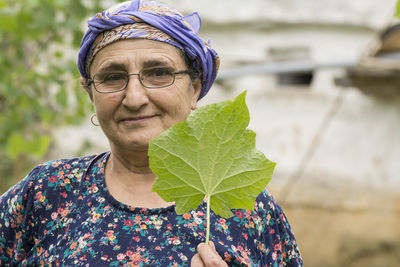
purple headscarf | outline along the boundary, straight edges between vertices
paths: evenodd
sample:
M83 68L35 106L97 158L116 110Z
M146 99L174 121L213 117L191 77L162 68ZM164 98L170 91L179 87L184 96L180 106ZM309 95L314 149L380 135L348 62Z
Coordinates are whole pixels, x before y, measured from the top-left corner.
M201 21L197 12L187 16L183 16L174 9L166 5L154 2L134 0L118 4L101 13L97 14L88 21L89 28L82 40L78 56L78 67L82 77L88 78L87 67L88 61L93 49L93 44L98 36L104 32L126 24L133 24L139 22L143 22L164 32L178 42L166 41L166 42L183 50L192 63L195 70L201 68L202 76L202 87L199 99L206 95L214 82L219 65L219 59L217 53L211 48L209 44L203 41L198 35L199 30L201 26ZM133 35L132 38L138 38Z

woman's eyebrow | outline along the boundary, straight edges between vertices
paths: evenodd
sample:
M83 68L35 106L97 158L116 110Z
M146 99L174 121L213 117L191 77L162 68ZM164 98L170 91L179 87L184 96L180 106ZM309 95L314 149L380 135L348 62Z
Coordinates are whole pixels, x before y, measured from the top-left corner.
M154 60L149 60L144 62L143 64L143 68L149 68L159 66L170 66L171 64L167 61L163 60L153 59Z
M113 62L110 63L105 65L98 69L98 72L105 72L110 71L121 70L125 71L126 70L126 66L124 64L120 63L111 63ZM167 67L171 66L171 63L168 61L155 59L151 59L153 60L150 60L143 62L143 68L149 68L161 66L167 66Z
M104 66L99 69L100 72L110 71L117 70L124 70L126 69L124 64L116 63L111 63L109 64L108 64Z

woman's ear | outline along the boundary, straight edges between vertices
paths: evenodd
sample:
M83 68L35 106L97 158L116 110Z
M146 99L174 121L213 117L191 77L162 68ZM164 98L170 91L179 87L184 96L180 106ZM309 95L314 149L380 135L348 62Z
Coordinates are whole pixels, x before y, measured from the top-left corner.
M197 103L201 90L202 86L201 81L199 78L196 78L192 83L194 90L191 101L191 109L194 110L197 108Z
M88 86L87 82L87 78L81 77L80 79L80 83L81 85L85 90L88 94L91 100L92 102L93 100L93 96L92 91L90 87L91 86Z

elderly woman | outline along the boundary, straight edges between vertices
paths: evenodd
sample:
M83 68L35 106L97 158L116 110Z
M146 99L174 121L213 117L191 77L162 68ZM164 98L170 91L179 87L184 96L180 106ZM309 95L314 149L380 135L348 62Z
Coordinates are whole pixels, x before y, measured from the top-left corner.
M196 105L198 100L207 94L215 78L219 60L215 51L199 37L200 19L197 12L185 17L171 7L153 2L133 0L115 6L94 16L89 22L89 29L83 38L78 60L78 66L82 76L81 82L94 105L98 122L110 142L110 152L86 157L51 161L38 166L24 179L2 196L0 202L0 266L25 266L48 265L57 266L145 266L224 266L231 265L266 266L302 266L302 261L293 234L283 212L267 191L261 192L255 204L255 211L245 210L234 210L235 217L227 219L220 218L214 214L211 235L212 244L205 244L205 219L204 205L184 215L177 215L174 210L174 203L167 203L151 190L155 177L148 165L148 141L178 122L184 121Z

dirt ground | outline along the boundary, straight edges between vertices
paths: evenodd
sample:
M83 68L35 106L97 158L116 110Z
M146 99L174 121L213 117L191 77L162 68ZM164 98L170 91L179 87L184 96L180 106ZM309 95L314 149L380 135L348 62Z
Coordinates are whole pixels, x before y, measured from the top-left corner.
M400 192L378 191L351 187L336 189L307 185L297 185L290 195L291 197L285 201L280 201L278 195L277 200L283 208L291 224L300 248L304 262L304 266L311 267L395 267L400 266ZM279 186L273 186L270 190L279 192Z

